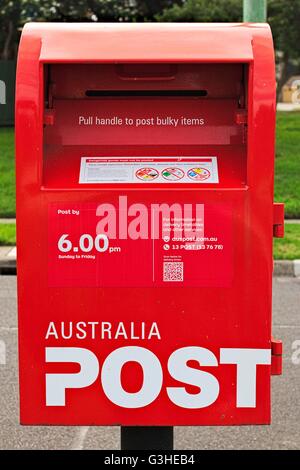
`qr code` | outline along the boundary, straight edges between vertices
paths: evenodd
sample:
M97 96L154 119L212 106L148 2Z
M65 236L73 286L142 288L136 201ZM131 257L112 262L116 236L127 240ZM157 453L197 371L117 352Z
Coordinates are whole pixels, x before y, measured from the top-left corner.
M179 282L184 280L184 263L182 262L164 262L163 265L163 281L175 281Z

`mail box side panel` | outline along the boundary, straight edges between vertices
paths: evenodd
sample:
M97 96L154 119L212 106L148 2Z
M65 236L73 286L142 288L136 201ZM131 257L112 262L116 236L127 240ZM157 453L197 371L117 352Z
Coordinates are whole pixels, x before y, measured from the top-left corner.
M272 288L273 260L272 256L273 238L273 212L275 132L276 94L275 67L273 45L271 32L269 26L263 30L257 28L253 37L253 48L254 60L250 67L249 75L248 122L248 147L247 170L247 182L249 189L249 218L243 222L251 227L252 233L252 239L248 241L252 246L254 256L249 257L249 265L253 272L252 276L245 278L244 282L250 286L254 284L253 275L256 279L261 293L264 298L266 322L266 327L269 333L269 340L271 341ZM250 250L250 246L246 245L244 250Z
M32 285L40 284L40 272L42 268L37 262L37 255L41 242L39 238L40 234L38 228L40 222L38 214L41 206L40 190L42 153L42 95L43 97L41 67L39 61L41 42L40 34L30 34L25 27L20 43L17 66L16 89L16 199L17 233L18 311L19 351L20 399L21 415L28 405L25 391L27 382L28 364L31 360L31 350L30 343L33 333L30 325L34 324L41 311L40 295L42 291L38 292L28 309L27 299L33 295Z

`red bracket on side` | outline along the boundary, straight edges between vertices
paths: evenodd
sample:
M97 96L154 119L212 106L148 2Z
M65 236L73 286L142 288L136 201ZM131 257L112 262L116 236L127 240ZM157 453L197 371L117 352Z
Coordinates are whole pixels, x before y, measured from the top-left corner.
M235 120L236 124L240 125L245 124L247 124L248 120L248 118L247 111L244 109L238 109L236 112L235 116Z
M45 125L49 126L54 125L55 113L53 109L46 109L44 112L44 125Z
M273 338L271 340L271 375L281 375L282 373L282 353L283 349L281 340L277 340Z
M284 204L282 203L274 203L273 206L273 237L279 238L283 238L284 236Z

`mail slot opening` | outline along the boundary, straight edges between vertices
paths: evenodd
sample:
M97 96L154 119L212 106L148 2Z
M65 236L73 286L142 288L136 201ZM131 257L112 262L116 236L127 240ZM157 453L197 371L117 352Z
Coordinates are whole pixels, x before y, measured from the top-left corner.
M159 160L169 159L165 175L171 169L178 168L169 183L192 183L197 181L197 175L194 179L189 177L179 160L192 162L190 170L198 168L196 158L216 158L219 177L204 179L209 174L204 171L202 184L218 184L222 186L245 187L247 180L246 174L247 162L247 122L249 65L240 63L154 64L45 64L44 69L44 144L43 185L47 187L82 187L82 166L89 158L91 174L92 158L96 159L94 169L100 167L101 161L110 164L109 159L121 158L122 166L112 165L110 179L88 179L84 183L99 184L110 181L160 184L166 181L156 164ZM137 159L146 163L140 167L146 172L144 179L137 177L135 181L120 178L122 172L136 171Z
M85 94L88 97L152 97L199 97L203 97L208 95L207 90L103 90L96 89L92 90L86 90Z

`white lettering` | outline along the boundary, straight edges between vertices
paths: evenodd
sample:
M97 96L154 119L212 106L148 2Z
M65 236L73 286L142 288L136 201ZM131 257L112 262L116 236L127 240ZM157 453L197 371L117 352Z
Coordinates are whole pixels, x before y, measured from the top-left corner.
M114 403L119 406L126 408L138 408L146 406L153 402L159 394L162 386L163 376L161 365L156 355L147 349L135 346L129 346L120 348L113 351L106 359L103 364L101 378L103 389L107 397ZM130 393L124 390L121 381L121 375L122 367L128 362L137 362L143 368L143 383L141 388L138 392Z
M271 365L271 350L267 349L257 349L235 348L221 348L220 353L220 364L237 364L237 388L236 405L238 408L243 407L252 408L256 408L256 385L257 365Z
M54 322L50 322L48 328L45 338L46 340L49 339L50 336L54 336L56 340L57 338L58 340L58 335L55 327L55 323Z
M163 382L163 369L158 357L151 350L138 346L128 346L115 349L105 358L101 358L102 367L101 376L102 387L105 394L111 402L124 408L138 408L146 406L153 402L159 396ZM201 370L201 367L219 367L216 356L207 348L192 346L178 349L171 354L168 361L168 372L172 378L183 384L179 386L167 386L166 391L171 402L180 407L187 409L200 409L212 405L218 398L220 391L218 379L211 373ZM87 349L72 347L46 347L46 363L79 363L81 372L75 373L46 373L46 406L65 406L66 400L66 389L87 387L96 381L99 373L99 362L94 353ZM257 366L271 366L271 349L220 348L220 366L236 365L236 408L256 408L256 388ZM123 365L134 361L142 368L143 380L139 390L135 392L126 391L121 380ZM46 337L52 336L57 337L57 331L52 321L49 325ZM118 335L127 335L124 324L120 322ZM200 390L196 393L189 393L185 385L194 386ZM107 321L105 327L106 334L111 335L111 325ZM84 322L80 322L81 336L85 335ZM199 368L191 365L188 361L195 361L199 364Z
M219 394L219 384L217 379L212 374L188 366L187 363L190 360L196 360L202 366L218 366L218 361L214 354L206 348L198 347L186 347L174 351L171 355L168 362L168 369L172 377L177 380L186 384L193 385L201 389L198 394L191 394L186 391L185 387L167 387L167 392L171 401L178 406L189 409L197 409L206 407L215 402Z
M70 347L46 347L46 362L51 363L55 362L60 363L68 363L68 362L80 364L81 369L79 373L62 373L58 374L48 373L46 375L46 406L65 406L66 398L66 389L71 388L83 388L92 384L96 379L99 373L99 366L97 358L94 353L86 349Z

